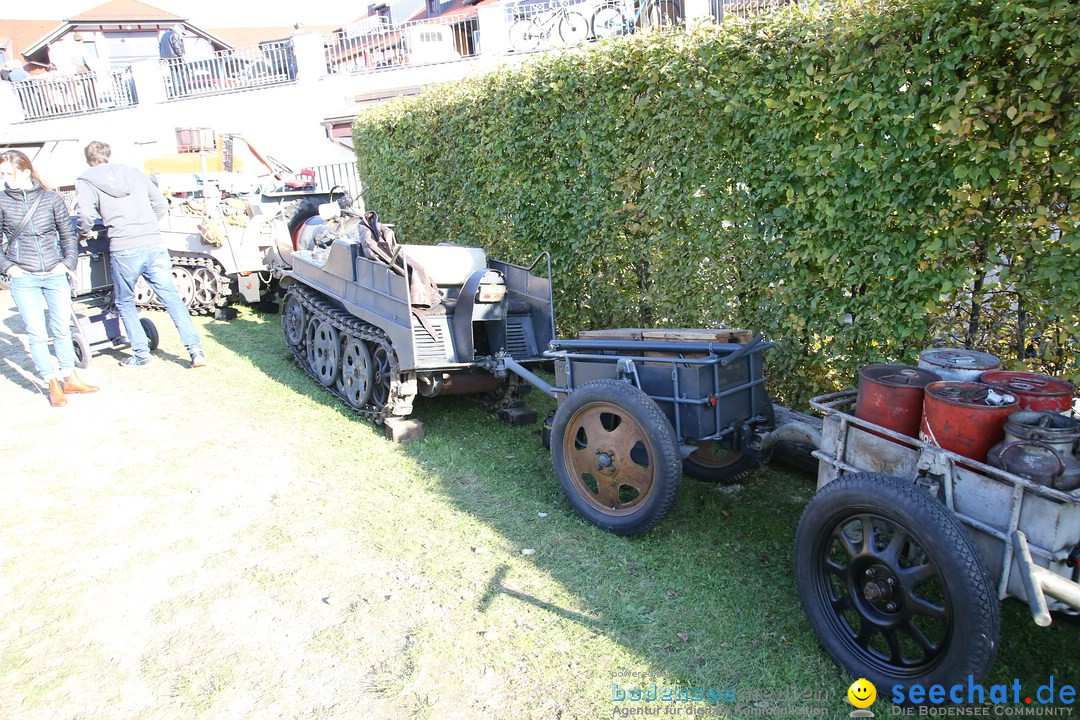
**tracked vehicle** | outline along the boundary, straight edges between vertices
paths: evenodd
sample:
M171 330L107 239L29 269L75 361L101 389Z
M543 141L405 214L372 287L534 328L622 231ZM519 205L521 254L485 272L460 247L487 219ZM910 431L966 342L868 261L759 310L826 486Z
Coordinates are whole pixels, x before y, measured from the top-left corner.
M161 233L172 259L174 281L181 299L193 314L211 314L233 302L255 303L274 295L279 278L290 267L299 227L308 219L316 215L318 206L341 196L343 192L282 191L222 200L214 195L186 202L174 202L168 214L160 223ZM161 309L161 305L147 284L141 280L136 289L136 303L141 306Z
M285 339L302 369L360 414L376 420L409 414L416 395L478 394L493 410L508 410L521 404L519 397L528 387L517 375L496 369L502 357L526 367L547 361L543 354L554 337L550 276L546 264L538 274L542 259L528 268L487 258L483 249L446 244L433 246L399 245L390 227L378 223L376 215L353 212L340 217L338 205L323 205L323 216L304 223L297 239L301 249L291 252L292 266L281 282L286 291L281 313Z

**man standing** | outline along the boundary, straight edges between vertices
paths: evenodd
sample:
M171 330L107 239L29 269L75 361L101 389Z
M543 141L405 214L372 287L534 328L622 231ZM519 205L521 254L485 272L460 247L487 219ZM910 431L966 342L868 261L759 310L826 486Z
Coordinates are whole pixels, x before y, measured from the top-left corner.
M167 200L143 173L130 166L109 164L112 148L104 142L92 141L84 150L89 167L76 181L79 232L83 237L92 234L95 218L99 216L108 230L111 271L118 309L134 353L119 364L126 367L141 367L150 364L149 343L137 316L134 287L140 276L145 278L169 313L191 358L190 368L202 367L207 363L200 339L187 309L175 288L170 257L160 234L159 221L168 211Z
M169 89L169 97L175 97L186 95L188 91L188 75L183 60L185 53L185 49L183 37L184 24L176 24L165 31L159 41L159 54L162 59L168 61L172 81L172 85Z

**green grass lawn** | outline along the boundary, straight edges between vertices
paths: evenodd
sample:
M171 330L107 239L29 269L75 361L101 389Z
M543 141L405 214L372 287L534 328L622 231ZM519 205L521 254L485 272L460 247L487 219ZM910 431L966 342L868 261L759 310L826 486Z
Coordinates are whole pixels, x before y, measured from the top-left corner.
M377 514L356 507L354 521L368 539L421 568L431 583L427 593L452 595L461 586L484 590L480 601L461 609L478 630L471 648L498 674L519 675L522 663L532 687L577 717L611 714L613 682L621 688L641 684L641 677L660 686L714 688L749 693L797 688L828 696L836 709L850 682L821 651L800 609L792 577L792 538L802 508L814 491L814 478L781 466L766 468L732 491L685 478L678 504L660 526L644 536L625 539L602 532L575 516L560 492L536 427L503 427L474 403L454 397L417 401L415 416L426 424L426 439L397 447L379 446L378 454L387 464L386 482L368 490L380 498ZM1076 626L1061 617L1050 629L1036 628L1023 603L1005 603L1002 648L990 683L1012 680L1080 679L1074 644L1078 637ZM287 361L282 364L278 329L258 325L250 355L257 366L302 393L318 399L347 426L356 421ZM242 320L216 330L214 339L233 348L253 341L249 323ZM513 628L492 643L482 639L487 617ZM555 405L548 397L533 391L528 401L542 419ZM456 654L450 645L435 653L449 663Z
M183 355L163 313L151 314L163 331L164 359L139 376L103 374L107 392L167 393L138 423L124 423L125 443L144 448L99 484L58 472L41 487L9 485L0 509L0 715L15 718L481 718L596 718L633 708L712 710L719 717L799 717L798 702L764 698L765 693L810 692L826 717L844 717L852 709L841 702L850 682L820 649L800 609L792 574L792 540L801 509L814 491L813 477L771 466L726 492L687 478L671 515L645 536L629 538L606 534L577 517L560 493L539 427L507 427L466 399L418 400L414 416L425 423L426 439L398 445L328 395L295 366L284 344L278 317L242 308L236 321L198 320L212 365L193 372L166 358ZM1058 615L1050 628L1036 628L1024 605L1005 603L1001 652L988 684L1020 680L1032 689L1054 675L1059 683L1080 680L1076 624ZM617 702L617 694L655 686L661 689L699 689L734 694L740 702L701 703ZM534 391L527 399L543 418L554 402Z

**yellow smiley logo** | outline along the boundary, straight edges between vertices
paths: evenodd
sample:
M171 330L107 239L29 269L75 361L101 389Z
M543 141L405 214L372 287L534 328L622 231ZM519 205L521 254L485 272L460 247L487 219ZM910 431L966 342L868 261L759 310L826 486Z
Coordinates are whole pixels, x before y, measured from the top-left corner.
M872 683L864 678L859 678L849 687L847 696L851 704L855 707L863 710L873 704L876 698L876 688Z

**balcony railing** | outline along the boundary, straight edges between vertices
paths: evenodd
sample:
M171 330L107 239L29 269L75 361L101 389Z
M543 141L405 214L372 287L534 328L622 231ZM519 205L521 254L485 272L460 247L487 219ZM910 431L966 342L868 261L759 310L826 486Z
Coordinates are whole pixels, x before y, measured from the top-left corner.
M134 84L129 67L111 69L103 74L89 72L74 74L49 73L12 84L12 90L17 96L24 120L31 120L99 112L134 106L137 102Z
M305 77L317 77L323 74L365 73L472 58L480 53L483 32L488 54L518 53L574 44L650 28L670 29L685 26L684 0L518 0L504 4L505 15L497 11L481 16L468 12L392 25L377 17L322 38L325 65L316 53L314 67L304 67ZM158 87L142 87L147 98L164 97L168 101L295 83L299 70L291 39L221 52L205 58L160 60L154 73L138 68L138 83L148 82ZM133 107L139 102L130 66L101 73L62 74L52 73L13 83L0 83L0 93L6 84L16 98L24 122ZM745 17L768 12L798 0L710 0L710 15L716 22L732 16Z
M198 59L179 58L163 59L160 63L166 98L173 99L289 83L295 81L297 73L296 61L291 41L277 41L256 46L219 52L209 57Z
M329 35L326 42L327 67L331 73L369 72L398 67L447 62L475 56L479 53L479 25L475 15L461 14L408 22L395 25L379 23L357 30L345 30Z
M796 4L798 0L712 0L714 18L718 21L730 16L745 18L766 13L790 4Z

